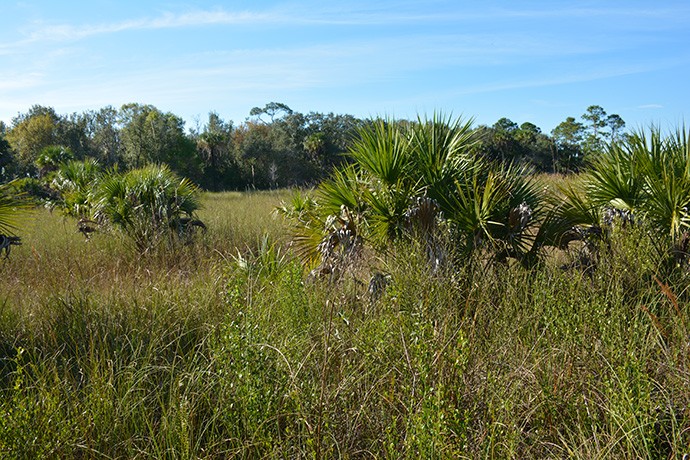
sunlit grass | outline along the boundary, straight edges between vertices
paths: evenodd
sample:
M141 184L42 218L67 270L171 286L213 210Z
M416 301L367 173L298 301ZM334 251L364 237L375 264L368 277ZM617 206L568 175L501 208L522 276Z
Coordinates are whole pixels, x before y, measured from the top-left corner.
M141 255L119 234L95 234L88 243L76 230L75 221L40 209L22 233L23 242L0 267L0 458L682 458L690 444L690 361L688 351L688 274L682 271L659 279L658 262L642 228L617 229L600 265L591 273L562 269L555 263L530 271L515 265L460 262L432 271L420 249L405 244L375 258L367 255L339 282L310 279L282 242L284 224L271 212L290 192L204 194L199 215L209 229L193 243ZM384 272L391 281L379 298L367 292L373 272ZM560 179L542 177L546 184L558 186Z

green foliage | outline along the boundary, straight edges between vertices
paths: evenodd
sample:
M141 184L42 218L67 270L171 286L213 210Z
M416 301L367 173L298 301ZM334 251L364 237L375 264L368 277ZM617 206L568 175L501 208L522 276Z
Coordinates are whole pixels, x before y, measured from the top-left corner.
M23 116L19 116L13 119L12 127L5 136L16 156L20 171L25 172L32 171L34 161L37 159L42 149L48 146L55 144L57 139L58 125L59 118L53 109L38 106L34 106L29 113Z
M11 193L23 196L29 201L39 205L44 203L50 205L59 199L57 193L45 184L44 181L31 177L25 177L21 178L15 179L6 184L7 190Z
M476 148L477 153L491 161L499 161L505 163L517 163L529 165L540 171L549 172L555 172L559 166L554 155L554 141L547 136L534 124L527 122L519 126L508 118L501 118L492 127L482 126L476 129L479 142Z
M202 132L195 136L196 148L202 163L201 179L200 184L210 190L221 190L230 186L237 186L239 167L236 160L232 143L233 126L231 122L224 122L217 113L211 112L207 123L204 127Z
M492 161L499 161L505 163L517 163L530 165L538 171L547 172L554 172L563 171L564 167L563 163L569 154L562 150L556 148L555 139L543 134L540 128L529 122L523 123L519 126L508 118L501 118L492 127L481 126L476 129L479 142L475 148L478 154Z
M635 154L625 147L617 144L612 144L606 153L596 158L587 172L586 186L589 197L595 205L602 207L609 206L631 211L636 208L643 198L643 189L644 179L642 171L640 161L645 153L639 151Z
M95 199L95 194L97 190L99 181L103 173L99 163L93 159L87 159L83 161L71 160L61 164L53 176L50 185L52 189L58 192L60 196L59 203L65 214L75 217L82 218L87 218L91 217L94 211Z
M379 119L372 122L367 128L360 131L359 136L350 149L349 154L359 168L365 173L380 181L387 187L394 187L402 180L408 178L412 164L408 146L408 140L395 121Z
M107 106L97 110L61 115L50 107L36 106L14 118L10 127L0 125L0 181L29 176L47 176L69 158L59 158L59 151L49 152L53 146L61 146L77 160L95 159L106 168L130 169L142 167L150 163L167 164L170 169L209 190L242 190L248 188L263 189L314 183L327 175L333 167L344 162L343 156L361 121L349 115L295 112L282 103L272 102L261 108L252 108L252 118L235 126L231 120L223 120L216 112L210 112L207 124L185 131L185 122L180 117L150 105L134 103L126 104L119 109ZM40 158L44 149L48 149L44 158Z
M120 111L122 156L125 163L129 168L140 168L152 163L161 164L167 164L170 169L187 177L197 177L199 164L194 143L184 134L184 121L179 117L171 113L164 113L151 105L125 104Z
M95 111L84 112L83 117L86 121L84 132L88 139L89 155L93 157L106 167L111 167L121 161L120 154L120 131L118 123L119 111L111 106L107 106Z
M51 172L56 170L62 164L74 159L74 153L67 147L54 145L43 148L35 161L35 165L39 168L39 176L44 176Z
M422 186L428 191L429 196L441 202L447 195L448 189L452 187L456 175L473 167L473 161L470 157L470 149L477 140L471 128L472 120L464 120L440 113L435 113L430 119L418 118L417 122L409 125L410 153L413 171L409 172L412 178L420 177Z
M475 139L470 122L435 114L432 118L409 123L392 120L375 120L361 128L357 140L353 142L349 155L354 164L338 170L318 187L315 205L309 212L309 219L295 222L302 254L312 261L319 251L303 247L317 242L322 248L329 241L341 241L340 234L354 235L378 250L384 250L392 243L412 238L426 240L429 245L443 232L441 222L445 220L454 240L462 246L458 254L468 255L480 250L500 260L528 257L531 247L530 229L541 212L541 197L536 183L529 178L530 170L525 167L492 164L471 154ZM294 218L297 212L286 212ZM536 259L534 252L528 258Z
M664 138L658 128L652 128L648 136L644 133L635 133L627 143L630 155L640 161L640 167L644 182L643 186L644 196L639 206L644 216L656 227L670 236L674 243L678 242L690 226L690 216L687 211L690 204L690 145L688 132L683 126Z
M530 173L525 167L501 166L485 169L474 167L467 174L459 177L455 182L456 190L451 196L453 202L444 212L453 226L460 244L460 252L467 256L480 249L487 249L501 261L509 257L523 260L531 250L532 238L529 231L534 225L541 212L542 200L537 183L531 178Z
M266 123L265 121L261 120L261 115L268 115L272 124L275 120L277 115L282 112L284 116L290 115L294 112L286 104L275 102L268 102L263 108L255 107L250 110L250 116L256 116L260 120Z
M572 241L579 240L584 242L589 251L595 251L595 241L608 243L610 230L619 225L625 226L637 223L647 228L658 253L663 254L672 265L685 265L690 248L690 216L687 211L690 204L690 156L688 144L688 136L684 127L665 137L658 128L652 127L648 133L641 131L626 137L623 141L610 144L605 152L595 158L590 164L590 168L583 174L580 187L561 188L552 205L547 218L538 233L537 242L541 245L552 245L564 248Z
M122 174L113 174L101 180L97 191L95 217L106 221L120 229L134 242L137 249L142 252L152 248L167 238L186 230L185 219L192 219L200 205L198 188L187 179L181 179L165 166L152 165L144 168L132 170Z
M552 132L554 142L555 156L554 172L567 172L578 171L582 165L584 157L582 144L584 133L584 126L573 117L568 117L565 121L560 123Z
M142 257L107 238L94 238L88 245L64 226L62 217L40 209L36 225L27 227L16 256L0 267L7 276L0 277L0 448L3 458L389 458L681 458L690 444L688 408L688 273L681 270L660 278L659 260L643 227L618 226L611 230L609 248L589 276L560 269L558 254L534 271L507 264L476 264L456 257L440 270L429 266L424 242L400 240L374 259L363 254L359 269L337 283L305 278L299 262L276 241L282 230L277 226L264 238L270 210L287 193L205 194L202 218L214 219L207 240L183 247L172 257ZM314 210L314 201L301 192L285 208L306 221ZM384 271L385 288L375 296L369 293L368 278ZM499 195L501 175L493 169L489 195Z
M648 132L640 131L628 137L624 142L611 145L606 153L594 162L588 175L587 184L588 195L594 204L631 212L651 226L653 230L652 237L663 245L663 240L668 240L680 259L685 259L688 250L686 241L690 224L688 209L690 205L690 155L688 141L688 134L684 128L680 128L668 136L664 136L659 128L653 127Z
M18 228L29 206L27 202L22 197L16 193L12 183L0 185L0 235L13 235Z

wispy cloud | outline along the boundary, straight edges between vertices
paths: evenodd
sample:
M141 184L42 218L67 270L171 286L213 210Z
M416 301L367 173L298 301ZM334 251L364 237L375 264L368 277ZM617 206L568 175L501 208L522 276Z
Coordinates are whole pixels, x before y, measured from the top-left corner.
M222 10L213 11L201 11L179 14L167 13L155 18L135 19L119 22L94 25L73 25L65 24L61 25L45 26L30 34L29 40L33 41L50 40L77 40L97 35L109 34L135 30L147 30L202 26L222 24L226 25L241 24L254 24L275 22L281 19L271 14L248 12L229 12Z
M36 72L24 74L15 74L9 75L0 73L0 92L22 90L32 88L39 86L44 79L44 75Z
M660 109L664 108L664 106L659 104L643 104L645 105L640 105L636 107L639 109L645 110L650 109Z
M118 33L133 30L148 30L221 25L241 25L280 24L293 26L306 25L387 25L476 22L481 21L494 22L501 19L530 18L536 19L553 18L576 18L611 17L618 21L622 18L640 18L679 22L690 18L690 7L645 9L625 8L569 8L529 9L491 8L452 10L441 8L431 13L417 6L405 8L386 4L377 6L359 5L334 6L315 4L310 7L278 8L263 10L230 11L226 9L197 10L178 13L166 12L156 17L140 18L110 23L92 24L37 24L34 30L24 39L9 46L45 41L78 40L97 35ZM0 53L9 45L0 45Z
M497 79L493 81L477 84L476 80L468 79L466 83L453 89L418 93L407 98L401 98L396 101L402 103L421 103L431 101L439 101L448 100L460 97L534 88L545 88L566 85L578 84L646 73L672 67L678 63L674 61L660 61L654 63L635 65L617 65L601 66L597 68L583 69L573 67L569 70L564 70L560 73L543 76L533 76L525 75L520 78L514 78L508 81ZM654 103L637 108L662 108Z
M256 104L267 98L279 100L289 94L324 94L330 103L340 98L376 107L389 101L397 108L404 102L425 104L474 99L465 96L531 88L545 88L647 73L676 66L680 71L690 65L690 55L684 53L690 6L677 0L655 9L639 1L620 3L614 1L577 3L557 8L545 1L530 1L515 7L499 1L460 6L456 0L399 0L328 2L318 0L280 1L245 3L246 7L180 9L167 2L146 2L140 16L133 16L129 8L113 8L118 15L99 21L60 10L60 16L29 23L16 20L16 30L8 30L0 47L0 109L39 102L73 110L136 100L175 107L231 105L249 98ZM663 107L645 102L666 100L661 96L649 95L629 101L630 109L658 109Z

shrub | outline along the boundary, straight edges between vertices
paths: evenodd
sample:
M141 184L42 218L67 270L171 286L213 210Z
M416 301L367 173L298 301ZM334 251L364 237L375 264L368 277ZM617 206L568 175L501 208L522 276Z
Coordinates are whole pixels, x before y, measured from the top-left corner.
M429 248L434 248L441 233L449 233L459 247L458 254L466 257L477 252L499 260L510 258L534 261L536 249L532 251L532 230L541 212L541 194L528 169L507 165L495 165L471 154L474 141L471 123L436 114L430 119L420 119L411 123L392 120L375 120L361 128L349 152L353 164L337 171L318 187L314 201L295 198L292 211L287 204L281 209L284 214L295 219L295 237L302 251L310 260L319 259L323 266L331 258L333 252L322 249L344 247L340 241L363 243L383 252L397 241L423 240ZM438 251L433 250L433 259L438 260Z
M199 207L199 189L187 179L181 179L166 166L152 165L143 168L132 170L123 174L116 174L102 180L97 191L96 218L107 222L120 229L133 240L137 249L142 252L153 247L166 238L187 233L195 222L195 212Z

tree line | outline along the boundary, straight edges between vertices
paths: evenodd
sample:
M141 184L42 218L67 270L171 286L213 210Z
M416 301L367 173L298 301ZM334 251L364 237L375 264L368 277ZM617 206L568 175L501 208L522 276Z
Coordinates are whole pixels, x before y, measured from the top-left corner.
M481 126L477 128L480 140L479 150L481 154L490 159L511 162L531 164L537 171L544 172L567 173L579 171L585 164L598 156L605 148L607 143L613 143L623 139L628 134L624 132L625 122L618 114L608 114L601 106L593 105L587 108L580 121L572 117L568 117L551 131L551 135L544 134L539 127L529 122L518 124L507 118L501 118L492 126Z
M356 139L359 128L373 121L342 114L310 112L304 115L279 102L270 102L264 106L252 108L246 121L237 124L211 111L203 124L186 130L183 118L150 105L131 103L117 109L111 106L81 113L59 114L51 107L36 105L13 118L8 126L0 121L0 183L21 177L39 178L47 171L68 160L94 160L105 169L130 170L150 164L165 164L174 172L190 179L207 190L258 189L315 184L330 174L334 167L351 160L346 154ZM492 126L482 125L474 128L474 152L490 160L528 164L538 171L566 173L576 171L591 157L602 151L606 143L624 136L625 123L618 114L608 115L601 106L590 106L579 121L570 116L548 135L531 122L519 124L503 117Z

